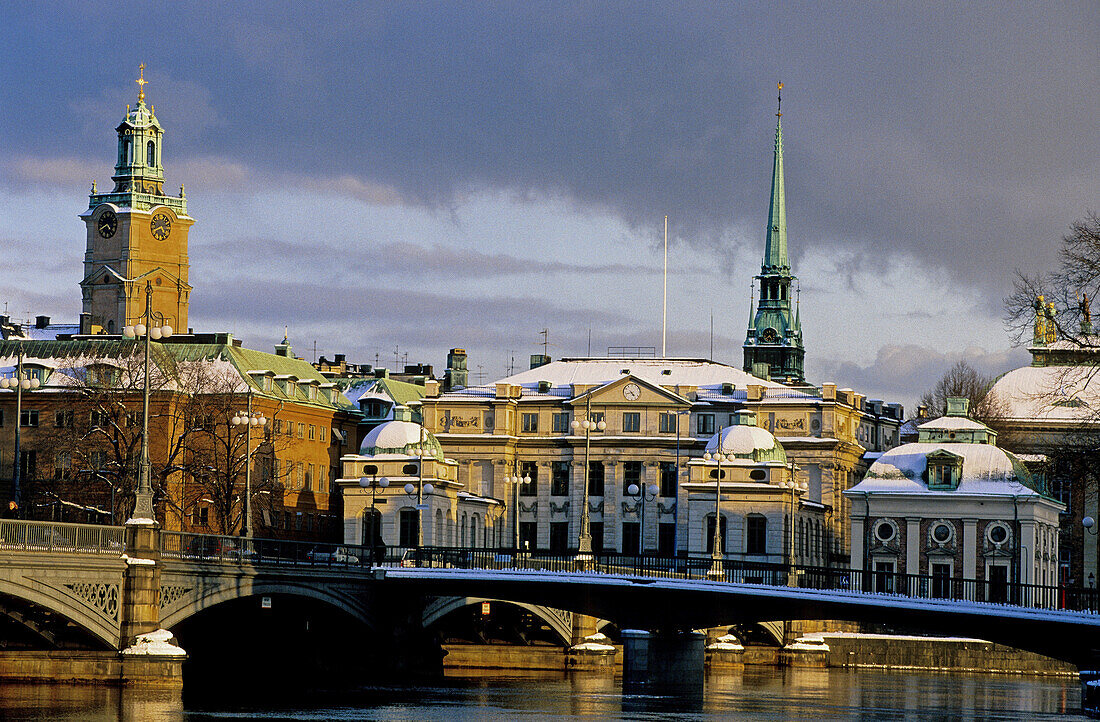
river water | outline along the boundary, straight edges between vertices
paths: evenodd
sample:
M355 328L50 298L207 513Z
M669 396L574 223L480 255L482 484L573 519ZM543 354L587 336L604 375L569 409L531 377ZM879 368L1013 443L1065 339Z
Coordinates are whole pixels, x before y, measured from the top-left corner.
M462 719L556 720L582 716L604 720L862 720L1080 720L1078 682L1074 679L840 670L798 670L769 668L709 675L703 695L697 699L622 694L620 680L606 675L541 673L518 676L449 676L440 682L406 686L370 685L343 691L288 691L285 684L273 689L235 689L229 679L219 689L189 690L184 695L100 688L6 684L0 685L0 721L164 722L235 720L282 720L335 722L342 720L412 720L428 722Z

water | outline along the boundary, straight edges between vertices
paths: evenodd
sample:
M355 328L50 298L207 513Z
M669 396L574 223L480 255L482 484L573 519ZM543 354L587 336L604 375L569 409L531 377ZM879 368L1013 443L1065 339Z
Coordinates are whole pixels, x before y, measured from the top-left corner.
M428 722L462 719L556 720L582 716L595 719L660 721L667 720L892 720L1079 720L1079 689L1076 679L964 675L840 670L796 670L768 668L709 676L703 696L694 700L656 696L623 696L619 679L604 675L539 673L519 676L451 676L437 683L405 686L369 685L346 691L281 693L275 689L234 690L229 679L218 689L188 690L184 698L172 693L80 687L0 684L0 720L15 722L43 721L134 722L210 722L224 720L292 720L334 722L345 720L412 720Z

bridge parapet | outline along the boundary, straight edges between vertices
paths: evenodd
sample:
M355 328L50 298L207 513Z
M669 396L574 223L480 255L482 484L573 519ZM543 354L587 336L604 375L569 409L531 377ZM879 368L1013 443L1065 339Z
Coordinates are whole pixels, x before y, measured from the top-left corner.
M82 554L121 554L125 548L125 528L120 526L105 526L52 522L8 520L1 520L0 525L0 550Z

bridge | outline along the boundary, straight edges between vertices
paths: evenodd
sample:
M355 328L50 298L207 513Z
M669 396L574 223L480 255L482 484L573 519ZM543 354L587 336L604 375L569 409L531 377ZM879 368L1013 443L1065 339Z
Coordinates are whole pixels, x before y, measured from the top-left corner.
M399 616L414 608L422 627L463 606L493 599L521 606L539 616L569 645L572 614L584 614L615 624L619 629L682 630L789 619L829 619L878 622L939 633L978 637L1089 667L1100 657L1100 603L1096 590L962 580L726 560L717 568L710 557L679 557L526 553L505 549L391 549L379 560L370 549L348 545L251 539L163 531L151 526L115 527L0 520L0 617L38 639L44 649L70 645L78 637L90 648L118 652L130 646L137 635L178 626L237 600L278 596L309 600L360 622L367 631L390 627Z

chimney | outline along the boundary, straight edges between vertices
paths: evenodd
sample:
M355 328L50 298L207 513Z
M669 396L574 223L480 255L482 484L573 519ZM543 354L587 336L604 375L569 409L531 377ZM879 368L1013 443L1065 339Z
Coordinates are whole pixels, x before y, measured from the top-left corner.
M92 332L92 315L88 312L81 312L79 318L79 335L90 335Z
M35 317L35 328L39 329L43 329L47 328L50 324L50 316L40 315Z

